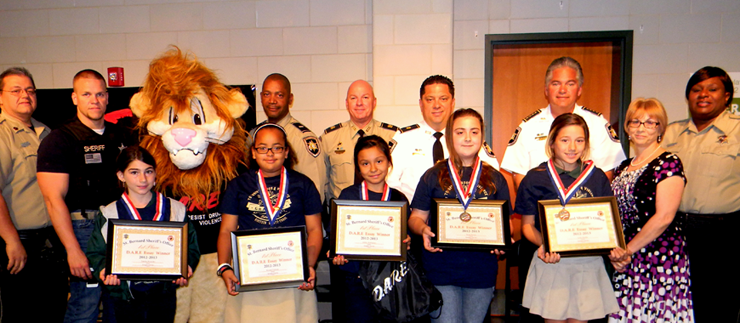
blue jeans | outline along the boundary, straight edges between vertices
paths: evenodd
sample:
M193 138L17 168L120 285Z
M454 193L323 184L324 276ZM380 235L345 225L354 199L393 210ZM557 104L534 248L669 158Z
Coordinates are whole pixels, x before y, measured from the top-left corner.
M93 323L97 321L99 310L99 306L101 295L101 287L87 287L87 282L75 277L71 277L70 282L70 297L67 304L67 309L63 323ZM75 235L83 252L87 249L88 241L94 229L94 221L92 220L97 214L97 212L89 212L88 215L89 220L73 220L72 224ZM94 272L93 277L99 274Z
M465 288L449 285L434 285L441 292L443 300L443 306L430 314L432 323L479 323L483 321L487 314L494 293L495 287L478 289L474 288Z

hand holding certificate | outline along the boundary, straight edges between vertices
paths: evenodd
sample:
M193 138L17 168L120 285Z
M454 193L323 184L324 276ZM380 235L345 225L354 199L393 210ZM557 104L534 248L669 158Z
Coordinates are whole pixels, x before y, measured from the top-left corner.
M564 256L574 256L600 254L608 254L613 248L626 248L615 197L598 197L596 198L584 198L571 200L564 206L557 200L551 200L539 201L540 215L540 220L545 251L560 253Z

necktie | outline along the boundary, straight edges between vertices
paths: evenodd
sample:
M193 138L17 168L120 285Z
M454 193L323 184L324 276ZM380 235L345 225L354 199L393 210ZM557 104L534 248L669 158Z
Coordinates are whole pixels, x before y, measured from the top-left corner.
M354 183L355 185L359 184L364 180L359 170L359 166L357 165L355 165L355 170ZM358 136L358 140L364 136L365 133L361 128L357 133L359 137Z
M444 156L442 144L439 139L444 135L440 132L437 132L433 134L436 139L433 145L433 160L435 164L439 161L443 160Z

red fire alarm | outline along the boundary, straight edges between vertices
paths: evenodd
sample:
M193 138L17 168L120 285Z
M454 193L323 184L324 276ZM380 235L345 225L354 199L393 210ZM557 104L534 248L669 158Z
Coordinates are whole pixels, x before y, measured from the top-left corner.
M108 70L108 86L113 87L120 87L124 86L124 69L121 67L109 67Z

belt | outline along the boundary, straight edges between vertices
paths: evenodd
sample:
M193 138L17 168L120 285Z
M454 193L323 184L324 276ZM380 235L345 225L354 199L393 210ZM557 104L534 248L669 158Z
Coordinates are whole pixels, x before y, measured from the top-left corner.
M92 218L88 216L92 214L98 214L96 213L100 211L99 210L87 209L79 209L69 213L70 214L71 220L87 220L92 219Z
M740 220L740 210L733 212L729 213L717 214L703 214L691 213L679 212L679 214L683 214L689 217L691 217L703 219L716 221L735 220Z
M21 240L45 239L54 234L55 232L53 226L42 228L38 229L18 230L17 232Z

